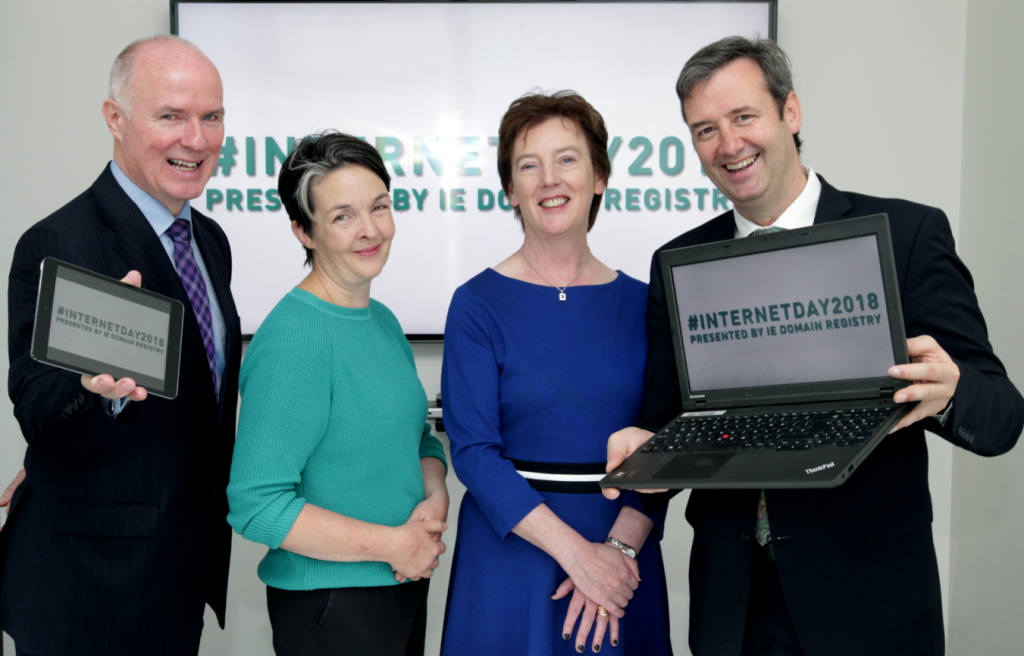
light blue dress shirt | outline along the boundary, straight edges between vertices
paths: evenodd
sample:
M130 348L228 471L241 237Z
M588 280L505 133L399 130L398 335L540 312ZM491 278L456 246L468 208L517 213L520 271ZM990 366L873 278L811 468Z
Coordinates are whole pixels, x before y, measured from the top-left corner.
M113 175L120 186L141 211L158 236L173 266L174 262L173 254L174 244L172 237L166 232L177 218L182 218L188 221L191 228L191 215L190 204L187 200L177 216L173 216L168 209L130 180L112 159L110 166ZM218 395L225 368L225 346L226 324L207 268L196 242L194 231L190 230L192 251L205 283L208 292L214 336L215 356L215 367L217 382L216 388Z

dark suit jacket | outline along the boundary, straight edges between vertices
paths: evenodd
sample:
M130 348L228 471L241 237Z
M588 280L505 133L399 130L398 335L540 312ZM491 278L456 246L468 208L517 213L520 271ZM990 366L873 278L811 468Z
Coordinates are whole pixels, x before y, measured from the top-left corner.
M27 477L15 496L8 524L0 534L0 623L21 649L35 656L55 654L150 655L192 653L201 635L204 602L211 604L223 626L231 538L225 493L234 439L241 330L230 290L231 258L227 237L216 223L192 209L193 230L226 322L225 370L218 400L215 394L197 321L171 261L146 218L120 187L107 166L90 189L27 231L16 246L9 281L9 394L28 446L25 461ZM180 300L186 308L178 397L173 401L154 397L128 405L116 420L104 410L104 399L81 388L79 375L33 361L29 355L41 260L48 255L117 279L133 268L141 272L143 288Z
M927 427L956 445L987 457L1004 453L1015 445L1024 424L1024 402L992 351L968 270L957 257L948 221L940 210L901 200L875 198L836 190L823 180L815 224L888 212L907 336L932 335L961 368L951 414L944 428L934 421L921 422L886 438L845 485L833 490L767 490L766 499L780 579L796 630L808 656L883 655L904 656L945 653L938 571L931 530L932 508L928 485L928 456L923 428ZM746 614L754 521L759 490L693 491L685 514L695 533L690 562L690 644L695 656L740 654ZM650 351L642 427L656 431L682 409L660 268L655 254L651 275L647 322ZM734 238L735 223L730 211L664 245L659 251Z

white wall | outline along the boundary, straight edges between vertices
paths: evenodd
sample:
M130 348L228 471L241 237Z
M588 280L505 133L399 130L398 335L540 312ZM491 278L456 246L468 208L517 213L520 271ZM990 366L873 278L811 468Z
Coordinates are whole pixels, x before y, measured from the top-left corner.
M991 342L1019 387L1024 380L1024 351L1021 347L1020 328L1024 323L1024 290L1019 252L1024 236L1020 205L1019 153L1024 152L1024 132L1013 123L1016 109L1024 106L1024 5L1017 0L969 0L966 21L966 76L964 107L960 252L973 273L979 298L988 320ZM949 645L951 654L1011 654L1024 652L1024 624L1020 621L1024 595L1024 563L1018 551L1024 537L1024 481L1024 450L1020 446L1003 457L985 460L957 450L953 459L952 549L951 554Z
M796 87L804 106L804 161L839 188L911 199L945 208L972 269L996 348L1014 374L1024 372L1024 352L1012 337L1021 317L1021 295L1014 273L1015 249L1024 231L1011 206L1021 140L1014 121L1021 100L1020 69L1023 18L1018 0L780 0L779 41L793 58ZM137 37L168 31L168 0L36 0L32 3L0 0L0 195L4 210L0 228L0 270L8 271L15 241L27 227L87 188L110 156L112 142L99 114L110 63L121 47ZM990 462L959 452L931 437L934 529L948 614L951 653L1010 653L1024 642L1024 627L1012 618L1024 600L1017 550L1024 533L1022 486L1013 475L1020 452ZM228 629L221 633L208 613L203 654L272 654L262 587L254 573L263 548L236 538L229 595ZM690 536L681 498L672 503L665 544L676 654L685 654L688 600L686 577ZM18 469L25 448L5 394L0 399L0 482L7 483ZM436 653L447 580L446 564L439 570L432 589L427 653ZM415 346L421 377L431 399L439 389L440 345ZM462 487L451 477L453 519ZM7 313L0 313L0 329L6 335ZM0 293L6 296L6 276L2 278ZM7 371L5 349L0 364Z

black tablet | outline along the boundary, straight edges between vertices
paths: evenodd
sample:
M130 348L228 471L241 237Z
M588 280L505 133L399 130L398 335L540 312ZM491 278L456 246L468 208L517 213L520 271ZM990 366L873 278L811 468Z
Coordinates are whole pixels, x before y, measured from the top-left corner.
M184 309L182 302L117 281L48 256L43 260L31 351L34 360L76 372L90 375L109 374L116 380L127 376L156 396L173 399L177 394Z

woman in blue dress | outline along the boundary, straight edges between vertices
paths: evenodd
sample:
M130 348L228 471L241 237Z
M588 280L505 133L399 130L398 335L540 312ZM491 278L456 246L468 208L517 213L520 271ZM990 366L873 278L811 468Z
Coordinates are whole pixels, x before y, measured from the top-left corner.
M609 502L596 485L604 473L608 435L635 422L641 408L647 350L645 328L646 285L606 266L591 255L587 242L610 172L606 129L600 114L575 92L550 94L529 94L512 103L500 126L498 161L501 183L524 229L524 245L508 259L468 281L454 295L447 318L442 385L454 470L467 488L460 510L442 647L443 656L498 654L541 656L591 651L658 655L671 653L664 571L658 542L663 516L645 516L635 492Z

